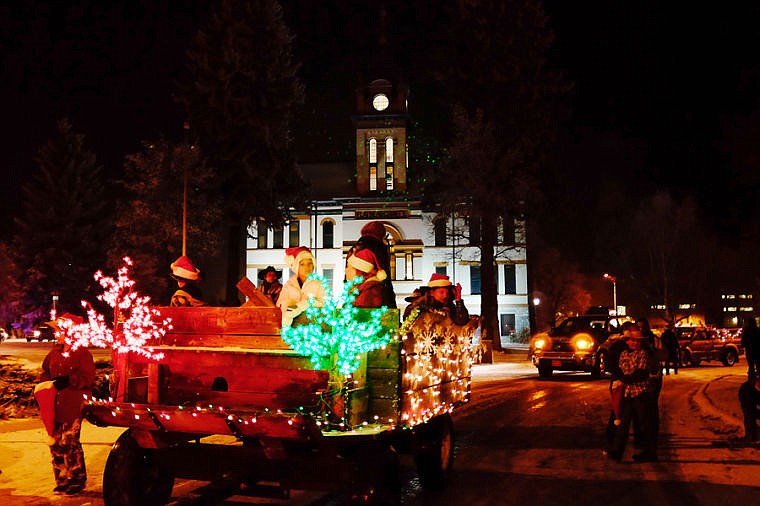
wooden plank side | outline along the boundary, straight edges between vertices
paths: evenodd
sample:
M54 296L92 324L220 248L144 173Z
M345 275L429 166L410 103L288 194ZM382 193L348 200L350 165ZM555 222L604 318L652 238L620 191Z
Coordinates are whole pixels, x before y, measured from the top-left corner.
M400 362L400 352L402 344L398 341L392 341L383 348L372 351L368 353L367 368L389 368L398 369Z
M281 314L279 308L243 307L159 307L160 319L171 318L172 333L216 334L240 334L279 335L281 330Z
M371 399L392 398L397 398L400 396L399 387L399 382L400 378L398 369L382 369L372 368L368 370L367 385Z
M228 369L248 370L246 374L252 374L252 370L263 368L304 370L313 370L309 357L283 351L259 350L232 350L218 349L158 347L154 349L165 354L160 363L165 366L184 368L188 368L196 373L207 367L220 367ZM147 363L147 359L140 357L129 357L136 369L140 362Z
M311 391L328 389L328 371L261 368L251 375L251 371L221 367L205 367L201 369L196 369L192 367L174 367L166 366L162 369L163 383L175 389L200 390L211 390L216 383L219 390L226 385L227 391L252 392L268 392L274 394L285 391L300 388Z
M309 410L318 408L321 403L318 393L300 388L291 391L281 392L274 395L268 392L223 392L207 390L197 391L169 388L162 395L162 404L171 405L198 405L218 407L222 408L233 413L236 409L247 410L261 410L295 412L301 409Z
M164 337L162 341L162 345L173 346L187 346L214 347L229 347L248 348L260 350L286 350L291 348L282 339L279 335L259 335L247 334L243 335L235 334L208 334L180 333L168 332Z

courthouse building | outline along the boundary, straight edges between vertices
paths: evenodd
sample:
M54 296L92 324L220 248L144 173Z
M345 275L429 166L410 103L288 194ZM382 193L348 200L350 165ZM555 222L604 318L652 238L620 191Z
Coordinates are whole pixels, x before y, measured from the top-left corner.
M425 284L433 273L445 274L462 285L463 299L471 314L481 314L479 248L465 242L451 228L477 227L477 223L468 223L460 219L439 219L435 208L423 208L419 197L407 180L409 165L408 129L410 120L408 113L408 88L379 79L357 90L355 113L352 117L355 131L355 159L349 162L300 164L300 169L310 185L311 208L293 210L294 219L282 229L271 229L260 223L253 223L247 246L247 276L255 281L259 271L271 265L283 271L282 283L292 275L284 261L286 248L301 245L310 247L316 259L316 272L328 280L335 295L342 292L346 253L359 238L362 227L370 221L381 221L385 227L391 252L391 272L387 274L393 281L398 307L402 310L408 304L404 300L415 288ZM500 225L497 262L498 284L498 312L503 343L507 342L512 334L529 332L527 269L523 222L518 221ZM462 177L462 184L467 185L467 177Z

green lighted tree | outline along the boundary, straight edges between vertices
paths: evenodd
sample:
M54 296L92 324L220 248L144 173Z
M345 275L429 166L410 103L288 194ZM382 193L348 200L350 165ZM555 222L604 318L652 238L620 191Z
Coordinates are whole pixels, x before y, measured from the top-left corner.
M326 297L323 304L315 305L310 302L306 315L312 323L293 327L283 327L282 332L283 340L299 353L310 356L311 363L317 369L325 369L345 375L353 373L359 366L360 354L380 348L390 342L391 336L381 323L382 316L387 313L388 307L368 310L362 310L352 305L357 295L356 286L364 280L358 277L345 283L342 295L338 298ZM326 279L312 274L309 279L319 279L325 288L326 293L331 293Z

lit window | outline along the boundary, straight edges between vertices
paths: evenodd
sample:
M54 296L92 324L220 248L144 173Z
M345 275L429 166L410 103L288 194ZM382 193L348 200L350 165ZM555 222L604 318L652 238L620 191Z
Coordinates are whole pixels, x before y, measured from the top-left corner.
M393 171L393 165L387 165L386 168L386 190L393 190L394 186Z
M386 162L390 162L391 164L394 160L393 145L393 139L389 137L385 140Z
M289 223L289 247L295 247L300 245L300 241L299 220L294 220Z
M377 140L373 138L372 137L369 141L369 163L374 164L378 163L377 162Z
M370 191L376 191L377 189L377 167L373 166L371 166L369 170L369 187Z

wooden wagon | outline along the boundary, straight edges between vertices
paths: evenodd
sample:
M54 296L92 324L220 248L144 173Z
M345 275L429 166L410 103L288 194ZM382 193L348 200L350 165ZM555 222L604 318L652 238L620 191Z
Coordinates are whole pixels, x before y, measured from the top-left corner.
M85 411L87 419L96 425L128 427L112 448L104 471L103 490L106 505L161 504L169 501L175 477L212 481L232 479L254 494L262 482L275 483L282 491L294 488L345 489L354 497L379 501L398 484L398 452L413 453L422 484L429 488L443 485L453 459L452 409L469 400L473 336L477 322L462 326L454 325L444 314L424 313L399 333L397 310L385 314L382 325L396 335L386 347L361 355L360 367L350 377L312 368L309 357L295 352L281 339L280 309L261 307L225 308L221 307L175 308L160 308L162 318L170 318L172 327L159 342L151 343L153 351L165 354L158 362L134 352L113 356L114 371L110 399L91 399Z

